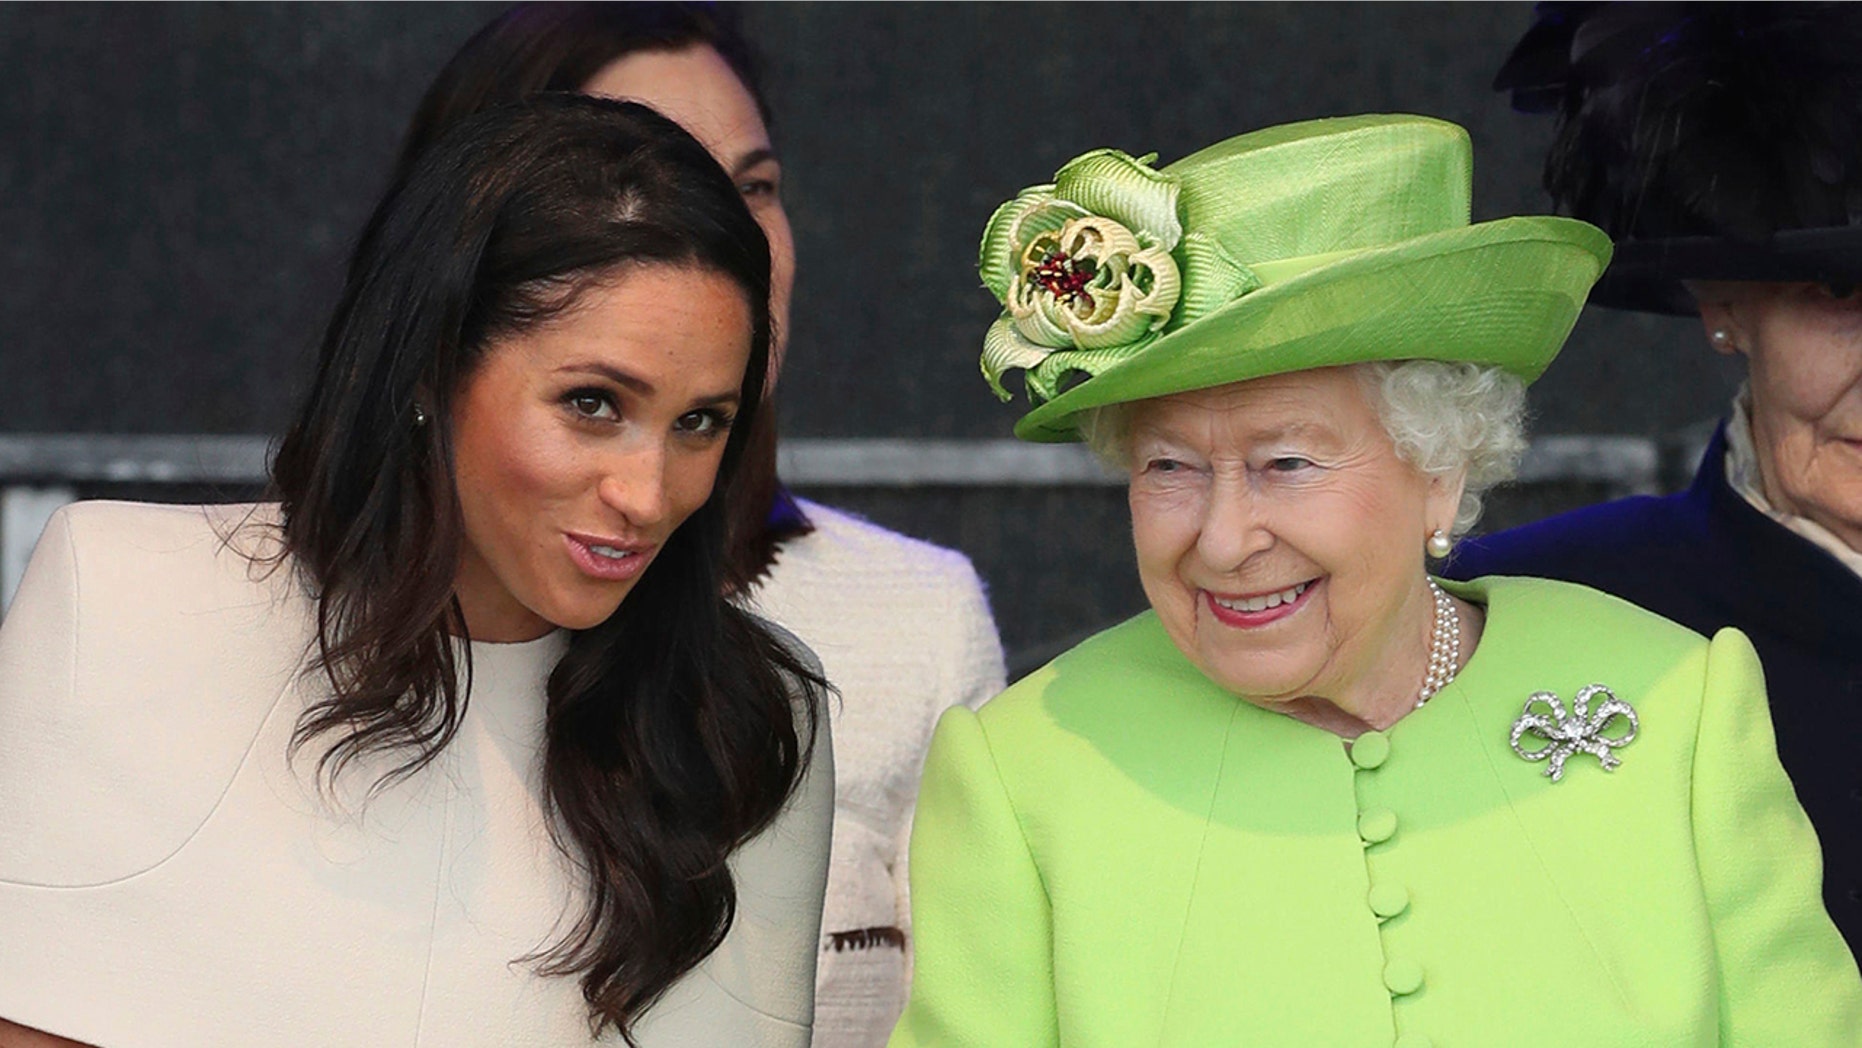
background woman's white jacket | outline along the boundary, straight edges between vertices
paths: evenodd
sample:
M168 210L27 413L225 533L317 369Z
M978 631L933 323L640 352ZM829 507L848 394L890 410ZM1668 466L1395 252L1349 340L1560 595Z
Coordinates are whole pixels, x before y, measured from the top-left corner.
M884 1044L903 1007L910 978L911 936L908 877L908 841L925 756L939 715L952 706L978 707L1004 688L1004 657L982 583L965 555L898 534L827 506L801 502L813 532L784 542L768 575L752 594L753 609L798 636L818 657L838 696L831 703L835 739L836 789L833 847L817 972L814 1048L873 1048Z

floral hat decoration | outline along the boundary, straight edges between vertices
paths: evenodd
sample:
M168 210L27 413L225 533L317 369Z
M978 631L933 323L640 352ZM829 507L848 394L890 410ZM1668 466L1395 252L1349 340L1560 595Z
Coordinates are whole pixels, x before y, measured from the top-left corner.
M1078 439L1073 418L1080 410L1298 370L1371 360L1440 359L1498 365L1531 382L1557 353L1610 253L1610 239L1588 223L1550 216L1526 216L1469 224L1471 150L1466 131L1451 123L1419 116L1381 115L1318 120L1275 127L1229 139L1166 167L1110 148L1087 153L1064 165L1050 184L1031 187L997 209L985 228L977 267L1004 310L985 336L981 370L998 397L1011 399L1001 380L1019 368L1033 408L1016 426L1017 435L1036 442Z

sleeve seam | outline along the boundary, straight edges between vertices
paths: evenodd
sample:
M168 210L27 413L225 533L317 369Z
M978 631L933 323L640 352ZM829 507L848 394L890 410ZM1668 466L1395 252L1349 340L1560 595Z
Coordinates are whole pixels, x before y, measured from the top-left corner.
M1010 809L1023 849L1042 889L1043 900L1049 912L1051 927L1052 896L1043 871L1027 838L1027 833L1020 808L1016 805L1004 779L987 730L978 718L976 726L990 760L990 769L997 788Z
M68 666L67 677L69 690L68 694L75 695L78 687L78 668L80 660L80 638L83 622L81 580L79 561L79 546L71 520L71 514L68 506L60 509L55 517L64 531L64 537L69 554L69 579L71 599L71 628L67 658Z
M1700 699L1696 713L1692 744L1689 749L1687 771L1688 778L1687 807L1690 846L1692 850L1696 868L1700 868L1701 855L1698 834L1698 783L1696 774L1702 743L1702 735L1708 719L1707 703L1711 700L1712 670L1714 638L1707 638L1703 650L1698 693Z

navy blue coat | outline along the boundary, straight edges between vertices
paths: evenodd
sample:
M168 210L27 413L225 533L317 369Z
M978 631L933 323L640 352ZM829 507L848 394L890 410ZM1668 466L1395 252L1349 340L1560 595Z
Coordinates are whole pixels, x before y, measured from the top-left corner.
M1691 488L1670 497L1636 497L1594 506L1461 544L1443 574L1460 580L1489 575L1526 575L1573 581L1617 595L1706 635L1730 625L1751 638L1764 666L1781 761L1820 837L1825 863L1824 894L1829 913L1855 953L1862 956L1862 580L1824 551L1754 509L1731 488L1724 475L1725 439L1723 426L1709 446Z

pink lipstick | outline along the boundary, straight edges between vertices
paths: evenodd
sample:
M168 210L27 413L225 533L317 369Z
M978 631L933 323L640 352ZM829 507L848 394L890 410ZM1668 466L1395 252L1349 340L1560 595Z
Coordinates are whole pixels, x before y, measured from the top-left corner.
M1278 590L1248 595L1220 595L1206 590L1202 591L1206 606L1216 619L1226 625L1242 629L1258 628L1280 621L1294 614L1307 603L1319 580L1313 579Z
M650 543L630 542L604 537L565 532L564 536L572 560L585 575L598 580L612 582L628 581L637 578L649 563L656 546Z

